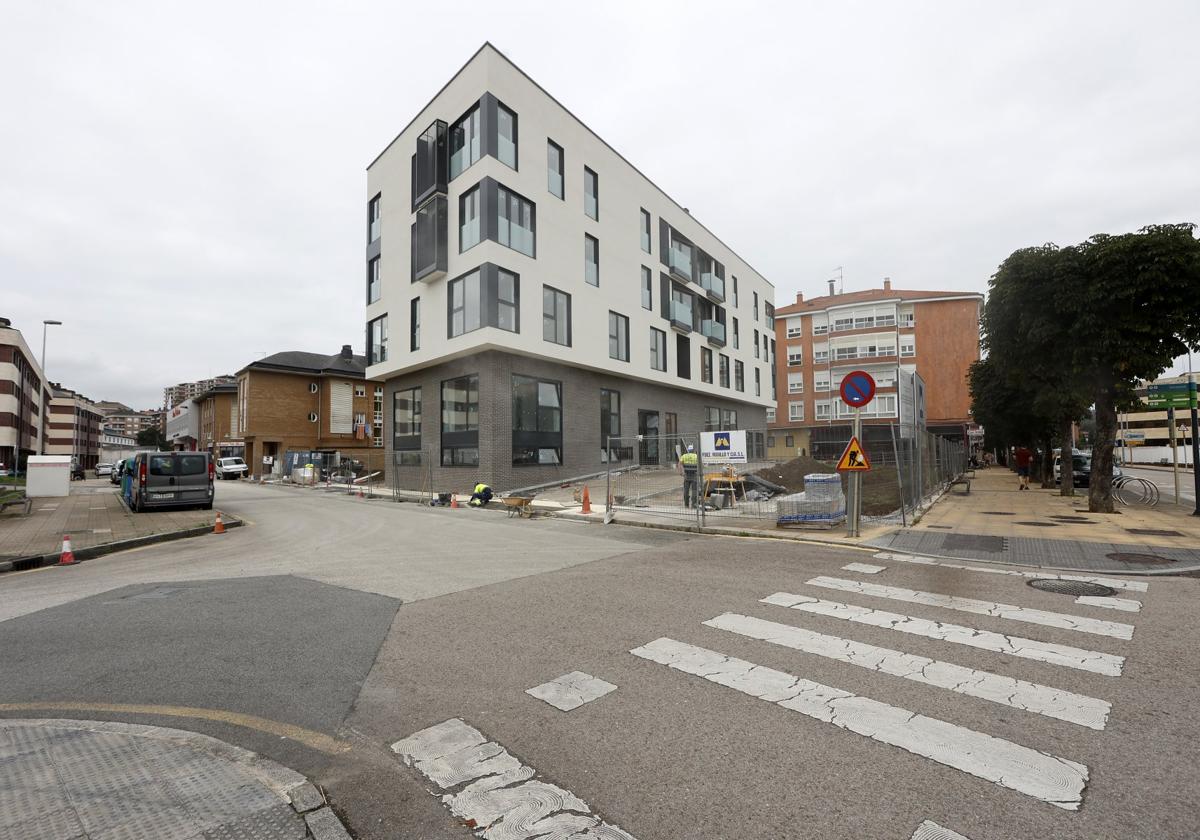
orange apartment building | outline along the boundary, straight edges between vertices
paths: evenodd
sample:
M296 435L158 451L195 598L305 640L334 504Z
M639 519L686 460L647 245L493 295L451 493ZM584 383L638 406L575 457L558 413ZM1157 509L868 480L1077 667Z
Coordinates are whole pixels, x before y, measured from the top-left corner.
M376 463L383 469L382 430L382 384L365 379L366 358L353 354L350 345L345 345L341 352L332 356L298 351L280 352L249 364L237 373L236 394L236 416L230 420L241 434L246 462L253 476L265 473L283 474L296 464L325 462L330 455ZM264 457L272 461L264 466Z
M859 368L871 373L877 384L877 398L862 411L865 425L920 422L932 433L963 440L973 424L967 380L968 367L980 357L979 326L983 294L969 292L894 290L889 279L885 279L881 288L839 294L833 293L806 301L799 293L795 303L776 309L775 334L778 351L774 359L777 403L767 442L775 458L814 453L823 458L821 441L847 440L853 412L838 396L843 376ZM918 412L923 397L924 417L904 417L900 390L903 383L913 383Z

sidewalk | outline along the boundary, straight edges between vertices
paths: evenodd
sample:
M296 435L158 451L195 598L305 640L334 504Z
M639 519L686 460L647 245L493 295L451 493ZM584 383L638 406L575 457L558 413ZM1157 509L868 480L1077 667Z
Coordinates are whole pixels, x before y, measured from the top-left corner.
M0 515L0 572L11 570L14 560L17 567L40 564L28 558L58 557L64 535L71 536L73 549L80 558L135 546L141 541L148 542L200 534L212 529L216 511L195 508L159 511L134 514L121 502L116 489L107 479L72 482L68 498L35 498L32 512L27 516L12 509ZM235 517L222 516L227 528L242 524Z
M976 471L969 496L955 488L928 511L918 524L868 541L870 545L900 552L1053 568L1126 573L1175 573L1200 569L1200 519L1171 504L1161 503L1155 508L1118 506L1119 514L1092 514L1087 511L1086 488L1077 489L1075 497L1061 497L1057 489L1018 491L1016 474L1000 466Z
M175 729L98 721L0 719L0 839L11 840L83 840L87 838L152 837L156 840L204 840L220 838L314 838L318 840L349 840L349 836L318 790L301 775L250 752L210 737Z

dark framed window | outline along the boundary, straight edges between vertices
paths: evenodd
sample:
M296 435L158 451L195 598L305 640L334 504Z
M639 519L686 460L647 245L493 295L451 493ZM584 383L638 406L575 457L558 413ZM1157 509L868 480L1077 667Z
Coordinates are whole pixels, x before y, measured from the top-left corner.
M588 167L584 167L584 196L585 214L594 220L598 220L598 175Z
M378 194L369 201L368 216L368 243L374 242L380 238L381 228L381 194Z
M545 341L571 347L571 295L548 286L543 286L543 337Z
M479 466L478 441L479 389L477 373L441 382L441 461L443 466Z
M547 139L547 165L548 191L553 195L561 199L565 198L564 185L564 149L553 141Z
M755 391L755 396L761 396L761 372L759 368L755 367L754 369Z
M647 253L652 253L651 236L651 225L652 221L650 213L644 209L640 209L640 221L641 227L640 234L642 250Z
M753 318L756 322L759 317L759 307L758 292L752 292L752 312Z
M737 414L736 410L728 409L721 409L720 416L721 430L733 430L738 428L737 418Z
M686 335L676 334L676 354L677 376L684 379L691 379L691 366L690 341Z
M387 316L383 315L369 322L367 330L368 339L367 360L368 365L387 361Z
M599 243L597 239L591 235L585 234L585 282L591 285L599 287Z
M519 333L519 275L490 263L484 263L477 269L450 281L447 285L447 336L453 338L483 327L493 327Z
M474 163L478 161L481 155L481 111L478 103L452 125L449 131L449 176L451 180Z
M739 349L740 344L739 333L739 324L738 320L735 316L732 320L732 343L733 349Z
M744 363L739 360L734 360L734 379L735 391L744 392Z
M518 169L518 126L517 115L502 104L497 103L497 158L514 170Z
M480 328L481 296L481 272L477 270L451 281L448 285L449 325L449 337L453 338Z
M419 207L416 212L416 219L412 226L411 254L412 258L412 278L414 282L427 278L431 281L439 279L444 276L447 270L448 217L447 198L443 195L435 195Z
M509 331L518 332L519 278L513 273L499 268L497 272L496 295L496 312L495 327Z
M381 295L380 264L380 257L376 256L368 262L367 279L367 303L370 304L379 300Z
M482 237L481 230L481 191L479 184L459 196L459 216L460 234L459 249L460 253L464 252L480 242Z
M768 334L764 333L762 337L763 339L763 361L769 363L771 358L769 353L770 345Z
M629 321L628 317L609 310L609 354L611 358L627 362L629 361Z
M666 372L667 368L667 351L666 332L652 327L650 330L650 364L653 369Z
M721 387L730 388L730 359L728 355L719 354L719 378L718 383Z
M795 445L794 440L794 435L785 435L785 446L792 449Z
M501 186L497 186L497 242L532 257L535 256L535 205L521 196Z
M420 347L420 298L416 297L411 300L410 305L410 351L417 351Z
M732 290L733 294L732 301L735 309L738 305L738 281L736 276L732 276Z
M602 448L606 445L610 437L620 437L621 433L620 398L620 392L615 390L601 389L600 394L600 424L601 442Z
M512 428L512 465L560 465L562 461L562 387L561 382L513 374L512 380L513 405Z
M444 121L436 120L417 138L415 152L412 157L411 186L412 207L414 211L432 195L446 192L447 176L447 126Z
M713 384L713 355L712 350L706 347L701 347L701 381L708 384Z
M421 387L395 391L393 397L393 450L416 450L421 448Z
M760 357L759 336L759 332L756 328L753 332L754 354L755 358L759 360Z
M717 407L711 406L704 407L705 414L704 431L717 431L721 430L720 417L720 411Z
M644 309L649 310L653 310L652 272L650 268L643 266L641 268L641 304Z

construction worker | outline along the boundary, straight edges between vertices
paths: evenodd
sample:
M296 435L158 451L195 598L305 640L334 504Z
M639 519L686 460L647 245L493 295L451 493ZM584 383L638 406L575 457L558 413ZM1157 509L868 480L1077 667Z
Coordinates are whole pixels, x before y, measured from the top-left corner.
M475 507L482 507L492 500L493 496L493 492L488 484L480 482L475 486L468 505Z
M683 501L685 508L693 508L698 502L698 472L699 460L692 445L687 445L687 451L680 457L680 464L682 468L684 478L683 485Z

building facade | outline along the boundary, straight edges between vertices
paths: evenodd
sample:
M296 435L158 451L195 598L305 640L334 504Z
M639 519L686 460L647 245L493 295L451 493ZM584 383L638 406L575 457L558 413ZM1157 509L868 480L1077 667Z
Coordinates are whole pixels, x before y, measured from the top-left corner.
M238 421L237 383L217 385L195 398L199 408L199 448L206 450L215 458L239 456L244 457L245 446Z
M195 399L185 399L169 408L166 413L165 438L171 449L177 451L197 451L200 433L200 407Z
M820 441L846 440L854 411L839 398L842 379L853 370L867 370L877 383L877 397L862 410L863 422L871 426L898 423L921 426L948 438L965 439L972 422L967 376L970 365L980 357L979 321L984 297L978 293L892 289L891 280L884 280L882 288L835 294L832 281L829 295L807 300L799 293L795 303L776 310L775 339L780 350L775 361L778 401L771 433L776 449L781 438L792 436L798 451L806 440L809 453L820 449Z
M45 455L69 455L84 469L94 469L99 459L101 413L90 399L70 389L64 388L55 383L50 383L50 397L47 415L47 426Z
M348 344L333 356L295 351L277 353L254 362L239 371L236 382L236 428L241 431L245 459L252 475L282 474L296 462L323 461L326 454L355 459L382 471L381 429L372 425L383 394L380 384L365 379L366 359L353 354Z
M483 480L500 489L530 486L603 469L605 441L724 428L764 429L767 408L773 405L769 362L757 342L768 338L773 286L490 44L485 44L368 168L365 291L369 377L385 380L385 444L401 483L451 490ZM641 447L637 457L648 462L667 457L655 447Z
M24 472L27 456L39 454L44 434L45 410L49 397L43 372L19 330L12 327L8 318L0 318L0 474L16 471Z
M99 463L115 464L117 461L134 456L139 450L135 438L122 434L116 433L102 427L100 432Z
M117 434L130 436L135 438L146 429L155 428L165 431L164 412L159 409L150 409L142 411L134 411L127 408L103 414L101 426Z
M185 400L195 398L218 385L236 384L236 377L229 375L223 375L191 382L185 382L164 388L164 407L169 408Z
M1121 440L1121 455L1127 463L1142 463L1157 464L1176 463L1190 466L1192 462L1191 442L1196 430L1192 428L1190 408L1177 408L1173 411L1175 430L1175 450L1171 449L1170 417L1167 409L1151 407L1149 403L1149 386L1154 385L1172 385L1178 387L1189 382L1189 376L1185 375L1162 377L1151 382L1143 382L1135 392L1142 405L1136 410L1118 413L1118 436ZM1195 376L1200 382L1200 375Z

